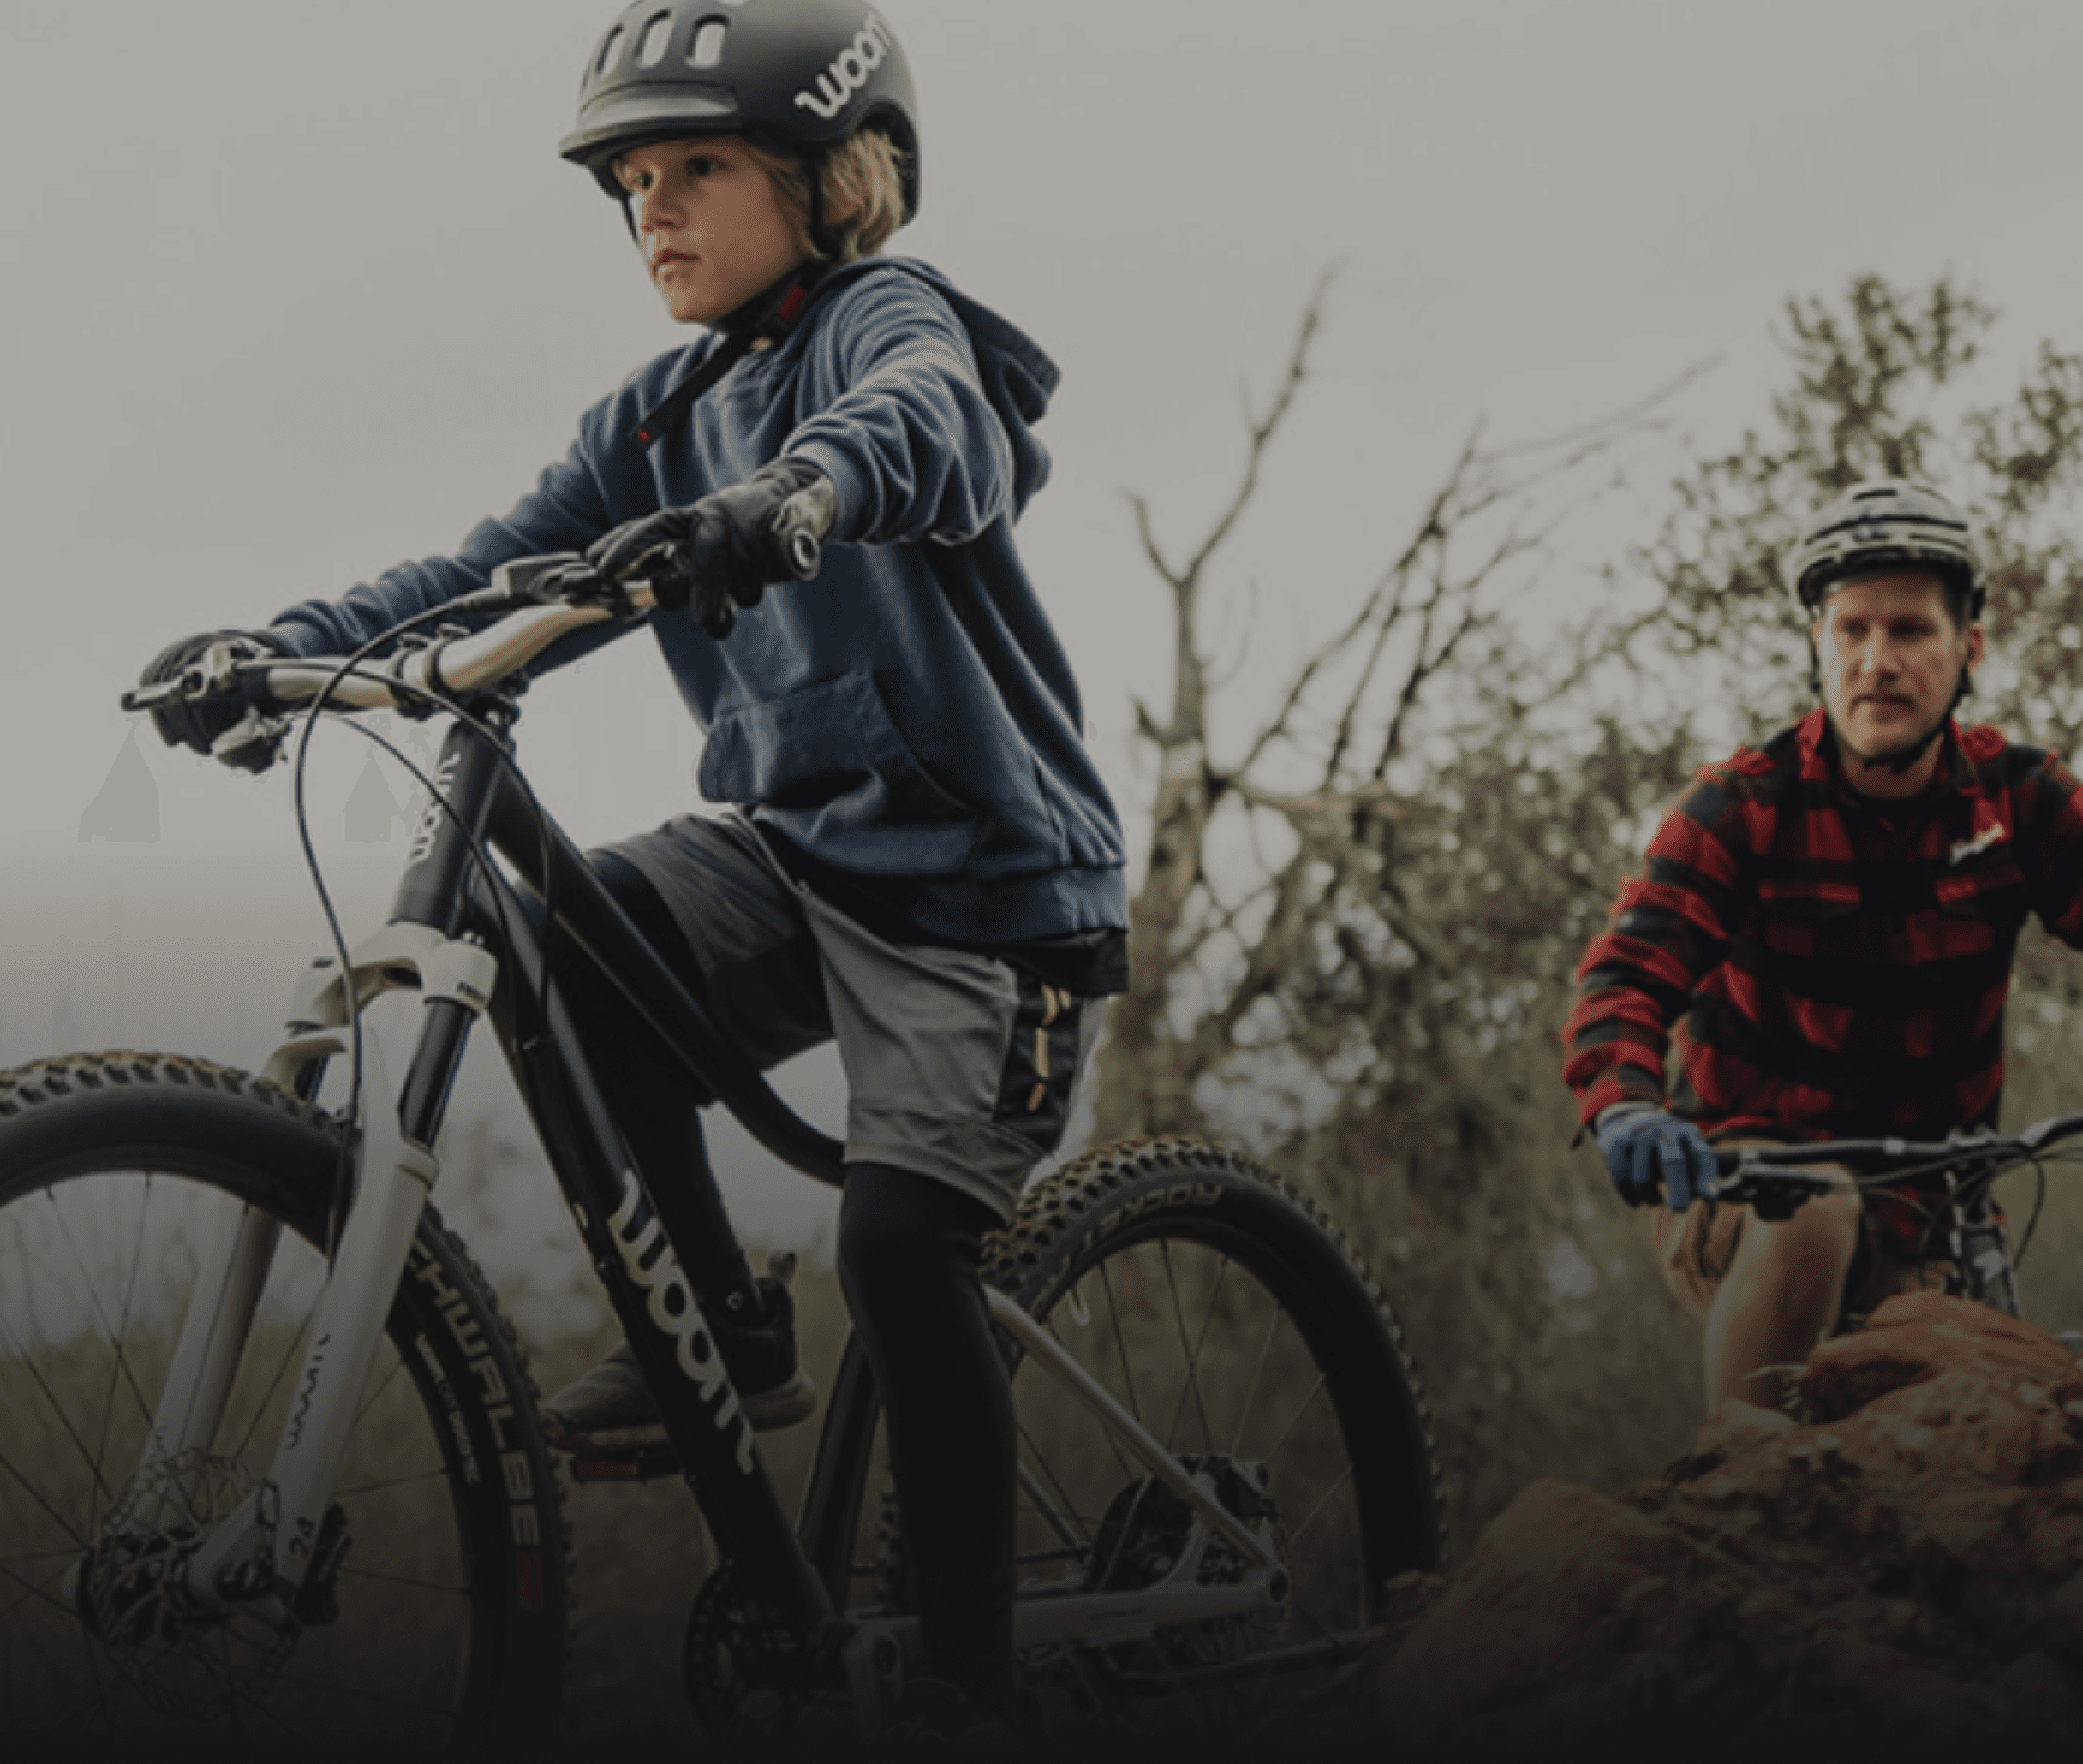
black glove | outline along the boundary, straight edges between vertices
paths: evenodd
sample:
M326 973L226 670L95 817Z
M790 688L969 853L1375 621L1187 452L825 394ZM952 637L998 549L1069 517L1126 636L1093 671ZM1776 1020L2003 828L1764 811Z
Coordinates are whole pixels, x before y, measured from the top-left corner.
M205 700L170 702L150 712L156 730L168 746L185 746L208 756L215 740L244 717L251 701L246 694L231 690ZM140 674L140 686L155 685L177 679L215 644L228 643L236 659L254 659L294 653L285 643L266 632L220 629L194 635L167 646ZM272 757L272 747L258 750L242 748L226 762L251 770L263 770Z
M745 480L687 506L664 510L625 523L598 539L587 551L587 560L612 581L648 579L660 607L671 612L688 608L705 631L721 639L734 624L736 607L755 605L769 582L795 576L779 518L783 505L801 492L830 486L823 472L805 462L785 456L772 462Z

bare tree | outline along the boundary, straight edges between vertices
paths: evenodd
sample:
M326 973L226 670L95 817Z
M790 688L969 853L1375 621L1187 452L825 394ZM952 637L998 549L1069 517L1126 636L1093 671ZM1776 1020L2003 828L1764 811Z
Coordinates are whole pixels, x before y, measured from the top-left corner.
M1147 863L1131 909L1133 988L1113 1012L1095 1105L1101 1134L1205 1129L1209 1081L1250 1076L1257 1094L1283 1070L1299 1081L1406 1052L1374 1046L1374 1033L1423 995L1422 1039L1444 1024L1465 963L1455 903L1427 898L1409 886L1413 849L1459 841L1446 776L1465 748L1537 724L1543 707L1568 696L1631 630L1614 619L1589 619L1538 658L1521 641L1517 620L1565 521L1611 484L1621 455L1655 428L1660 398L1539 444L1494 448L1472 429L1420 511L1410 535L1337 626L1301 657L1254 726L1232 734L1221 670L1207 634L1214 569L1261 486L1263 468L1307 384L1331 285L1327 277L1308 300L1275 390L1260 411L1247 408L1244 465L1215 516L1191 547L1167 547L1145 498L1130 496L1143 555L1172 601L1173 675L1168 710L1137 702L1137 731L1158 761ZM1418 746L1421 733L1446 736L1446 760ZM1224 864L1218 844L1252 854Z

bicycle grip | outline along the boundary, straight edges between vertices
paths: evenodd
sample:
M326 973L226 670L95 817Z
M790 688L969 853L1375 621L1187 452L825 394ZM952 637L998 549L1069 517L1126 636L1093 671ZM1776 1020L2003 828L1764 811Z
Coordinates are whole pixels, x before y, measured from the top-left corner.
M772 517L778 556L783 568L797 581L815 579L821 566L822 541L837 512L830 484L821 480L787 498Z

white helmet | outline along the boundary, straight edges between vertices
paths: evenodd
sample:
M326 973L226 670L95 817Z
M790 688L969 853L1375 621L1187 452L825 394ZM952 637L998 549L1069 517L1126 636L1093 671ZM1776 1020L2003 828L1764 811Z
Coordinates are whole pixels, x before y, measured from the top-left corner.
M1851 579L1896 569L1922 569L1939 577L1965 610L1964 624L1979 618L1985 599L1973 528L1968 520L1944 498L1925 484L1889 478L1856 484L1814 515L1791 554L1788 573L1805 619L1817 616L1832 587Z

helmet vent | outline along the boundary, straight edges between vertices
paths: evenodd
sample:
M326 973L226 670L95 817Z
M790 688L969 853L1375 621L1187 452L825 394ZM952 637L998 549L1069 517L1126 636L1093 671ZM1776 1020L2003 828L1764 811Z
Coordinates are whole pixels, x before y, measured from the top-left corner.
M726 21L711 18L701 24L695 36L688 58L690 64L698 69L708 69L718 65L722 59L725 39L729 27Z
M595 67L596 77L605 74L618 57L626 35L624 28L618 22L609 33L603 43Z
M636 55L637 65L645 68L655 67L664 58L672 28L673 18L670 11L655 14L645 25Z

